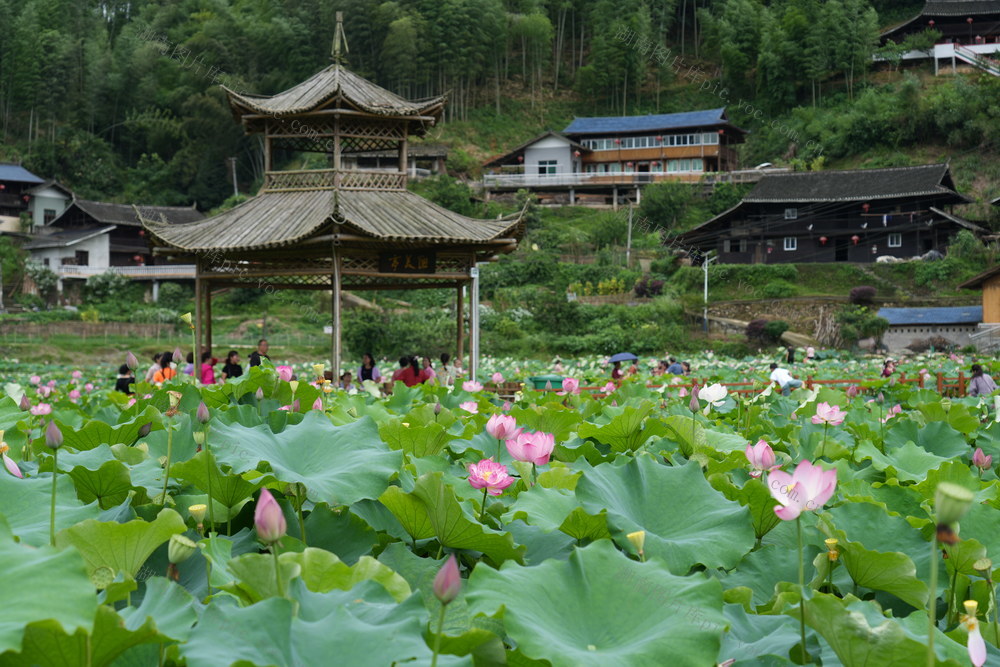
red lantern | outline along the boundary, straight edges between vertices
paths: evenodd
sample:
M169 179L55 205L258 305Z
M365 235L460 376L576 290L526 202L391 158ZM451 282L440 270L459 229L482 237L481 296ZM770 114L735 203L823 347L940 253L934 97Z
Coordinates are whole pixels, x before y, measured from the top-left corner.
M826 236L821 236L819 239L820 243L824 245L827 243L828 239Z
M721 129L717 131L719 135L723 135L725 130Z
M614 141L615 144L617 145L621 143L621 140L617 138Z
M855 246L859 243L860 239L861 238L857 235L852 235L851 239Z
M579 157L581 156L581 152L578 150L574 151L574 157Z
M774 248L772 247L768 247L767 249L767 253L769 254L773 252Z
M28 195L24 195L22 198L24 202L28 202L30 198Z
M929 19L928 25L933 28L934 24L935 26L935 22L932 18L930 21Z
M137 254L133 256L133 260L138 263L141 263L143 259L141 255Z
M867 213L869 210L870 206L868 203L864 203L862 207L865 213Z
M523 155L519 155L518 158L518 162L522 162L524 161L524 157Z
M633 166L633 163L630 161L626 163L626 166L630 168Z
M660 143L662 143L663 137L662 135L657 135L656 137L656 141Z
M970 25L973 23L973 19L972 17L968 17L966 20L969 25Z
M0 191L2 191L6 189L6 185L4 184L0 184Z
M652 164L653 167L659 167L660 163L658 161L654 161Z
M144 237L145 235L145 231L140 229L138 233L140 237Z

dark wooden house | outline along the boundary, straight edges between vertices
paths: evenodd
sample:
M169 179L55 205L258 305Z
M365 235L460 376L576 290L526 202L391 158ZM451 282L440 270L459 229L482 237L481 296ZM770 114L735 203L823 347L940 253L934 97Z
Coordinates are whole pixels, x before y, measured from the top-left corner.
M688 248L693 254L715 252L722 263L873 262L881 256L908 258L935 250L943 253L952 236L964 228L980 234L985 229L954 214L950 209L969 200L957 192L946 163L913 167L776 174L764 176L739 204L678 237L675 246Z
M973 45L997 42L1000 38L1000 0L927 0L919 15L886 30L881 36L883 44L888 41L901 42L911 35L931 29L941 33L941 43L951 43L965 45Z

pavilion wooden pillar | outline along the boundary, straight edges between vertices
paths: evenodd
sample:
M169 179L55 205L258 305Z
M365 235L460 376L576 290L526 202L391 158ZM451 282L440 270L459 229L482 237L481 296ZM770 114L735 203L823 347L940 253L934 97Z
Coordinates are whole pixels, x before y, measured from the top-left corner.
M340 377L341 343L341 275L340 257L338 251L338 241L334 241L332 249L331 304L331 369L334 382L338 382Z
M470 269L471 282L470 287L470 348L469 379L475 382L479 368L479 269L473 259L473 265Z
M464 367L463 355L464 339L464 305L463 301L464 291L464 282L457 287L456 308L456 355L454 363Z
M201 276L201 261L196 258L195 295L195 308L194 319L195 333L194 350L192 350L192 355L196 365L195 368L198 369L198 363L199 355L198 351L201 347L202 335L202 317L203 313L202 302L203 280ZM195 377L199 377L196 372Z
M203 351L212 352L212 316L211 301L212 297L210 281L206 280L205 285L205 346ZM193 354L193 361L195 368L200 369L200 356L197 352Z

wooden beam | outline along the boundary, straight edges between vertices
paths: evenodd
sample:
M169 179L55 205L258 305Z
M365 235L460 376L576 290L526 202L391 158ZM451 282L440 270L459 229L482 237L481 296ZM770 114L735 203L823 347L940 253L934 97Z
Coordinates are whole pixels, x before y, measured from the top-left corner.
M332 245L333 262L331 306L332 310L332 362L331 366L334 382L340 381L340 362L342 354L341 343L342 343L341 330L342 323L341 318L341 285L340 262L337 245Z
M458 286L457 290L456 305L456 358L455 362L465 367L463 359L464 331L463 294L464 288L464 284Z
M373 284L353 284L346 282L341 284L343 289L349 291L367 291L400 290L437 289L453 288L461 285L462 283L455 282L437 283L395 283Z
M199 350L201 349L202 331L202 317L203 313L202 306L203 284L201 277L201 263L199 259L196 263L195 290L195 311L194 315L195 331L194 349L192 351L192 355L198 369L197 362L199 358ZM198 378L197 373L194 377Z
M211 291L207 282L203 281L203 287L205 294L205 324L206 346L205 351L212 352L212 309L211 305L212 297ZM200 377L200 353L193 353L193 362L199 374L195 377Z
M242 114L241 118L248 120L257 120L278 119L308 116L354 116L379 119L386 119L387 117L365 112L338 108L339 109L325 109L295 113L284 114L278 112L267 114L254 113ZM431 116L418 116L408 116L388 117L394 121L408 121L417 120L427 122L435 122L435 117Z

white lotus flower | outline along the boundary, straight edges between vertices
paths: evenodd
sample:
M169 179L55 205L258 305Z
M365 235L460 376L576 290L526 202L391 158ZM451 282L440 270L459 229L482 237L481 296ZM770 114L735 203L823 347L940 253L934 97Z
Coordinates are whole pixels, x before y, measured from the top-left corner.
M703 414L708 415L712 407L718 408L722 405L727 395L727 391L725 387L718 383L704 387L699 390L698 398L708 403Z

